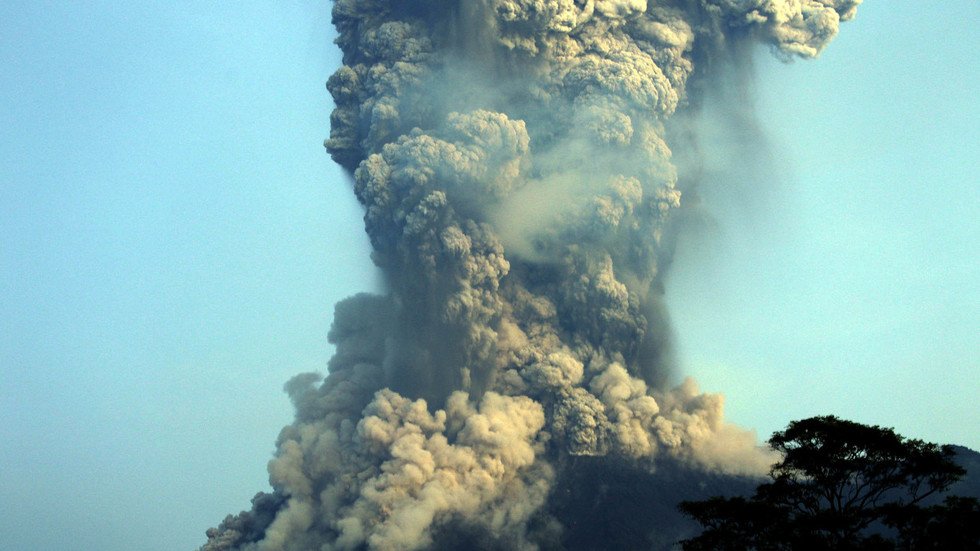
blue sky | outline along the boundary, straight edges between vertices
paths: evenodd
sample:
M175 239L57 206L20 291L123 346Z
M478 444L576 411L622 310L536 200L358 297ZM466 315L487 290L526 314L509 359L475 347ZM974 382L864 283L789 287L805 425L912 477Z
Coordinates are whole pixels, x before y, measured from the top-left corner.
M338 62L326 2L253 2L243 6L230 3L10 2L0 4L0 438L0 550L148 550L196 549L206 530L267 486L265 467L279 430L292 416L281 385L294 373L323 370L331 351L325 339L334 302L355 292L377 288L354 194L320 145L328 132L331 105L323 84ZM980 4L972 0L945 1L924 11L920 2L871 0L818 61L787 64L759 55L758 113L769 138L773 182L707 186L703 193L717 225L710 235L689 238L667 285L682 366L708 389L726 393L730 418L765 435L794 419L822 412L895 427L906 435L980 448L980 320L980 199L976 190L980 115L977 99Z
M776 181L731 186L725 181L705 187L706 206L717 218L717 231L690 247L680 247L682 258L672 272L668 292L685 366L707 389L726 393L730 418L767 436L790 420L828 412L863 422L894 426L901 434L980 448L980 262L980 193L976 190L980 168L980 104L975 97L980 84L977 57L980 35L973 24L980 15L980 2L952 2L934 5L926 12L919 3L869 1L817 61L783 64L766 55L759 55L757 88L759 117L770 142L770 165Z

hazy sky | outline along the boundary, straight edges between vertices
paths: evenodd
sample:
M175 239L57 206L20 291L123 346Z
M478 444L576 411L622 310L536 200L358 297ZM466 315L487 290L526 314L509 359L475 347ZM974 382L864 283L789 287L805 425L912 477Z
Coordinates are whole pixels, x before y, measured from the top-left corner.
M0 550L193 550L205 540L203 530L244 507L255 492L267 488L265 468L279 430L292 415L281 385L293 374L323 369L332 350L325 341L334 302L354 292L377 288L359 212L348 183L323 150L331 105L323 84L338 62L326 2L254 2L246 3L0 2L0 511ZM975 188L980 167L979 34L980 2L965 0L926 4L910 0L869 0L819 60L785 65L760 51L756 108L771 145L762 156L765 178L726 176L726 156L713 153L708 163L717 175L703 191L713 220L708 232L687 237L667 285L683 372L696 376L705 389L726 393L730 419L768 435L791 420L822 412L894 427L907 436L980 448L980 195ZM718 131L707 139L720 152L733 137Z

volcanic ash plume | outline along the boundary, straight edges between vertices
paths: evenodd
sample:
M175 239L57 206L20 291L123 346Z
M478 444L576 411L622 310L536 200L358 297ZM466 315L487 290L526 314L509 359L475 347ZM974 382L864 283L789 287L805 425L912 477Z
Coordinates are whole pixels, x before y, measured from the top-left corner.
M297 410L296 422L282 430L269 471L274 493L256 495L252 508L210 530L204 550L310 550L456 548L574 548L567 532L577 521L561 503L584 465L653 473L670 465L714 473L750 474L764 471L772 459L756 447L753 435L723 422L721 396L701 394L690 379L674 389L666 388L670 359L659 269L669 257L669 224L682 199L677 170L671 160L669 117L700 102L685 90L701 90L732 49L754 40L767 42L780 54L813 57L835 36L840 21L854 16L859 0L336 0L332 13L345 63L326 84L336 103L326 148L352 176L377 264L386 277L387 296L357 295L338 304L329 340L337 346L326 379L301 374L285 386Z

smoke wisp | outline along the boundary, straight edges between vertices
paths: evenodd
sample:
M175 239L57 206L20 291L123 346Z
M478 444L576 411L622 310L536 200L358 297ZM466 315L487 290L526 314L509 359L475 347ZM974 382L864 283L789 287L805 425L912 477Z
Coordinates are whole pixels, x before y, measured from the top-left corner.
M296 409L296 421L282 430L269 471L273 493L257 495L252 510L230 517L209 533L203 551L254 551L454 548L573 549L574 514L563 504L587 471L663 473L678 468L741 475L764 473L773 458L756 446L755 435L723 421L721 396L701 393L691 379L671 389L670 327L661 300L662 280L673 249L672 222L697 174L679 172L673 149L696 158L697 131L670 121L675 112L695 113L713 76L745 58L748 45L763 41L781 56L815 57L854 13L861 0L335 0L332 14L344 63L326 84L336 103L326 150L351 174L378 265L388 286L387 296L359 295L338 303L329 339L337 347L325 379L304 373L285 385Z

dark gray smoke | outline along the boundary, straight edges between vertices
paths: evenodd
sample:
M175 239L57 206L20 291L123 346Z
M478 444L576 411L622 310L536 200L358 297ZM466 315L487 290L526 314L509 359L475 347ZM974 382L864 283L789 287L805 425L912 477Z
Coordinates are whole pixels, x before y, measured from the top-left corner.
M672 219L683 198L670 146L694 149L697 135L668 126L675 111L695 112L713 74L738 61L745 45L762 40L783 56L815 57L837 33L839 22L854 16L859 0L335 0L333 14L344 64L327 82L336 104L326 148L352 176L377 264L386 276L388 296L358 295L338 304L329 338L337 347L326 378L301 374L285 386L297 409L296 421L282 430L269 471L274 493L258 495L252 509L209 531L205 550L255 550L414 549L432 547L528 549L565 547L579 520L562 501L584 495L574 486L603 464L616 473L691 470L743 474L764 472L772 458L756 446L754 435L722 421L722 397L700 393L692 380L668 389L670 333L660 294L662 271L670 256Z

